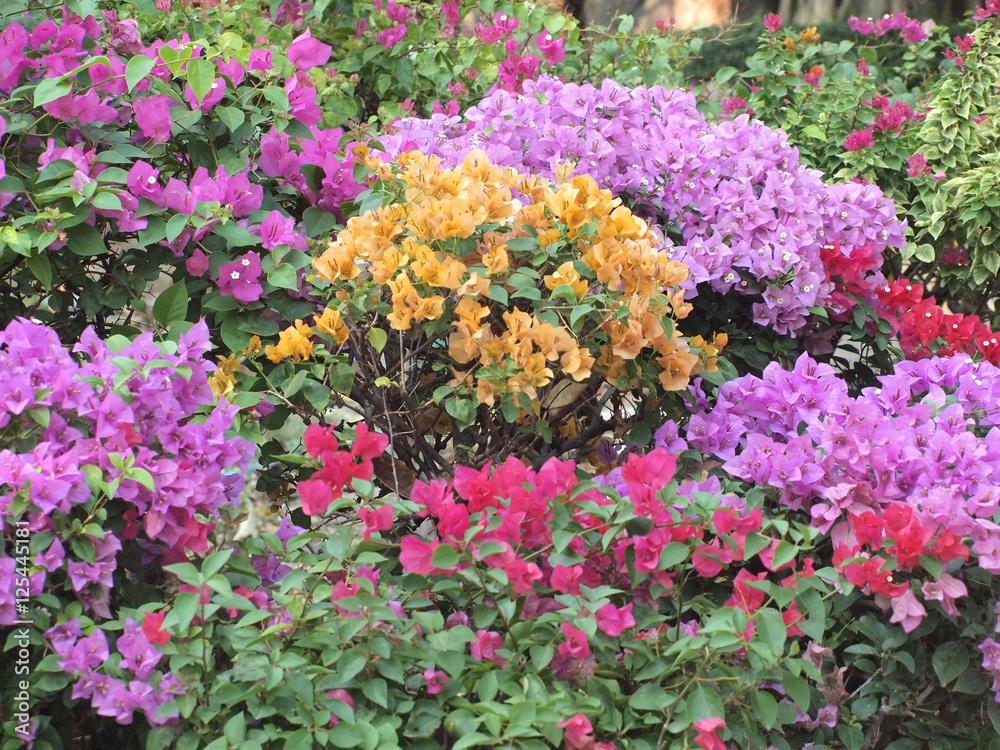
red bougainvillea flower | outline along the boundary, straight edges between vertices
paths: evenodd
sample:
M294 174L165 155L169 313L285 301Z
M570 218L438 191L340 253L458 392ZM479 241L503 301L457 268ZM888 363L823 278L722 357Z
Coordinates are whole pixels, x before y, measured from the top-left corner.
M162 628L165 612L155 612L147 613L141 627L146 639L151 643L162 646L171 640L171 634Z
M697 745L705 750L726 750L726 745L716 733L717 730L725 727L726 723L722 718L715 717L694 721L693 726L697 733L694 741Z

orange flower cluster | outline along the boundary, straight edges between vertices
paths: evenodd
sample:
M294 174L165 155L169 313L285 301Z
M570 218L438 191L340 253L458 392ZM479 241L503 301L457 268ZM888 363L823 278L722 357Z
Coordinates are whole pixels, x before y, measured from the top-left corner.
M635 385L642 368L627 363L642 358L659 363L659 382L665 390L680 390L722 348L698 347L704 357L692 352L673 324L691 311L677 287L687 276L687 267L665 257L660 241L647 224L586 174L558 185L491 165L483 152L473 151L457 169L442 169L439 158L414 152L401 155L393 166L366 157L367 164L384 180L400 179L398 201L351 220L314 265L317 275L331 284L342 301L345 281L351 288L373 290L392 307L385 315L391 328L404 332L420 321L450 320L446 349L455 375L452 385L475 390L479 403L494 405L503 393L526 393L534 402L538 391L562 375L581 383L597 372L615 385L624 374ZM524 308L499 301L514 296L526 298Z
M295 362L309 359L313 349L313 345L310 338L313 334L313 329L300 320L296 320L294 325L280 332L278 345L274 346L266 346L264 352L267 358L274 363L278 364L286 359L290 359Z

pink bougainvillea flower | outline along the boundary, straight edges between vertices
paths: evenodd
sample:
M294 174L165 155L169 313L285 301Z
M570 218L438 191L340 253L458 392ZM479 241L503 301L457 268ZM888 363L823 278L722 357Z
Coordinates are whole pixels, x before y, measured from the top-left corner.
M594 745L594 740L591 734L593 730L592 724L584 714L578 713L569 719L557 722L557 726L564 729L564 740L568 749L572 750L590 750Z
M575 627L570 623L563 623L560 628L566 640L559 644L558 650L559 654L576 658L581 659L591 655L591 650L586 633L582 630Z
M433 695L440 693L447 686L448 677L445 672L428 667L423 673L423 677L428 682L427 690L428 694Z
M325 512L333 501L339 498L342 492L340 487L334 487L320 479L308 479L298 483L297 488L302 499L302 511L308 515L319 515Z
M635 625L635 621L632 615L632 602L619 609L610 603L598 609L596 613L598 628L610 637L620 636L623 631Z
M310 425L305 429L303 437L306 450L309 455L320 459L325 463L331 460L338 449L338 440L333 434L333 426L325 427L315 423Z
M245 305L258 300L263 292L263 287L257 283L262 274L260 257L255 252L248 252L235 261L224 265L220 268L218 284L220 291L224 294L235 298Z
M853 131L847 138L844 143L844 148L848 151L858 151L864 148L870 148L875 145L872 131L866 130L860 131Z
M375 39L376 43L387 49L391 49L407 35L407 23L401 23L382 31L377 34Z
M146 639L151 643L162 646L171 640L171 634L162 628L165 613L161 611L147 613L141 627Z
M388 436L381 433L372 432L364 422L359 422L356 426L356 436L351 449L352 455L356 458L361 458L364 462L368 462L383 454L389 442Z
M504 647L503 639L498 632L479 629L476 633L476 641L471 642L470 649L472 657L478 661L491 661L502 667L506 665L507 659L496 654L496 650Z
M925 608L916 598L912 590L908 588L902 595L893 599L891 603L893 614L889 622L901 624L906 633L913 631L921 622L927 613Z
M365 541L369 541L372 533L384 531L391 529L393 521L393 508L391 504L385 503L377 509L373 509L366 507L362 507L358 509L358 514L365 526L363 536Z
M462 22L459 4L456 0L450 0L442 3L441 10L446 22L454 26Z
M726 723L722 718L715 717L694 721L693 726L697 733L695 739L695 743L704 750L726 750L726 746L722 739L720 739L716 733L717 730L725 727Z
M286 55L290 62L299 70L308 70L317 66L323 66L329 61L332 51L332 47L317 40L311 36L311 31L307 28L304 33L294 39L286 51Z
M247 70L251 71L264 73L273 70L273 55L271 49L252 49L250 53Z
M425 541L413 535L408 535L401 540L399 560L405 572L426 575L442 572L430 563L435 550L442 544L438 541L430 542Z
M771 32L776 32L781 28L782 22L782 18L780 14L770 13L764 18L764 25L767 30Z
M142 135L158 143L164 142L169 139L172 125L172 119L170 113L170 107L173 102L171 98L165 95L155 95L137 99L133 102L134 118Z
M554 38L548 31L544 31L536 38L536 44L538 48L542 53L547 64L552 65L562 62L565 58L565 53L564 44L562 39Z

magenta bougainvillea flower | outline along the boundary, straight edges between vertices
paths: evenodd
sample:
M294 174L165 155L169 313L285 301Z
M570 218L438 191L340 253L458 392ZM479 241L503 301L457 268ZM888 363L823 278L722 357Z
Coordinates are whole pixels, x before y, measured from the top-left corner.
M257 282L263 273L259 256L253 252L248 252L233 262L225 264L220 268L218 281L220 292L233 297L245 305L258 300L263 292L263 287Z
M299 70L308 70L314 67L325 65L329 61L332 51L332 47L321 42L311 36L311 32L308 28L304 33L295 38L286 51L286 55L291 63Z

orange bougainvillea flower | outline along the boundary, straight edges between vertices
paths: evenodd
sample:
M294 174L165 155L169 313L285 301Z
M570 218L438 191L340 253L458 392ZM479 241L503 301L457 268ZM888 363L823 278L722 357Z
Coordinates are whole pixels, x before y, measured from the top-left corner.
M342 320L341 313L333 308L326 308L321 316L314 318L316 330L322 333L332 336L339 345L344 344L349 337L349 332Z
M440 158L413 151L399 156L393 165L380 162L369 153L361 157L395 193L386 207L352 218L313 265L318 276L330 284L330 294L341 301L340 312L328 310L316 320L317 330L342 342L350 325L369 326L370 320L346 321L349 315L385 316L391 329L438 337L430 356L444 356L455 377L450 386L490 407L511 394L527 394L537 417L542 406L537 391L565 378L581 383L597 376L622 387L656 386L679 391L699 368L713 364L721 347L700 340L693 354L675 326L691 309L678 285L687 278L687 266L672 260L649 225L587 174L572 175L574 164L562 165L557 183L492 165L483 152L471 151L458 168L443 168ZM286 331L272 353L276 357L303 356L305 346ZM544 295L562 288L564 300Z
M274 346L266 346L265 354L269 360L276 364L280 363L286 359L290 359L295 362L309 359L313 348L310 338L313 334L313 329L305 324L300 320L296 320L294 325L280 332L278 345Z
M821 35L817 31L816 26L810 27L801 32L798 36L799 42L810 43L815 43L821 40Z

